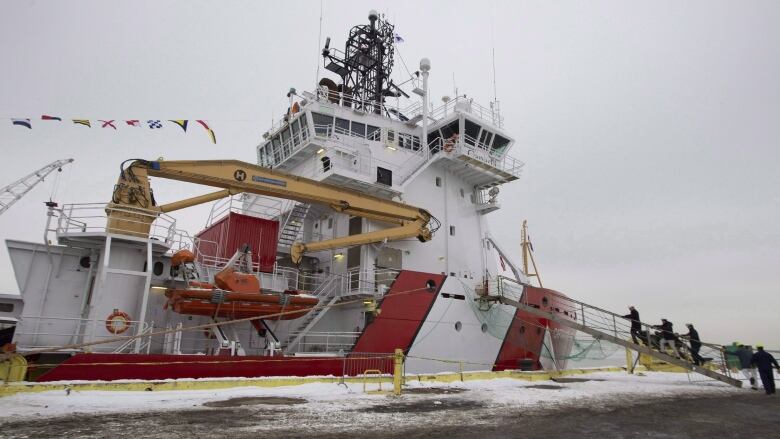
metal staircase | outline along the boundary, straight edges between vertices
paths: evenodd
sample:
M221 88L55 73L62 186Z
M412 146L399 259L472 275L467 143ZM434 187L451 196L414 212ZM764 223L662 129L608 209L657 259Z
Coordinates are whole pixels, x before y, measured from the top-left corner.
M289 212L280 228L278 246L284 248L289 248L300 237L304 224L304 220L309 211L311 205L307 203L303 203L295 202L295 204Z
M322 284L314 293L319 300L318 304L308 313L302 318L300 323L296 329L291 328L289 335L285 341L283 347L286 353L290 354L299 343L311 330L330 308L340 297L338 293L340 291L341 279L339 276L332 276Z
M560 296L556 297L555 307L548 310L541 309L534 305L524 303L523 286L512 279L499 276L496 294L477 300L490 300L515 307L530 314L588 334L598 340L603 340L682 368L708 377L736 387L742 387L742 381L731 377L723 355L722 346L709 343L702 343L702 348L699 354L707 360L703 365L695 365L693 361L684 354L679 358L657 349L652 334L655 328L642 322L642 331L640 337L634 340L630 330L630 321L619 315L578 301Z

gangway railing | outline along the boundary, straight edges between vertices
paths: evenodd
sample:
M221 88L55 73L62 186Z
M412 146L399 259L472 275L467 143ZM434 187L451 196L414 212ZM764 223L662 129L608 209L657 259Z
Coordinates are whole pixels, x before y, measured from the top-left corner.
M679 349L685 349L685 345L677 345L679 356L674 356L656 346L659 340L653 333L656 327L640 322L641 331L631 331L631 321L621 315L572 299L557 295L554 305L548 311L526 301L527 296L523 294L524 286L507 277L498 277L496 290L490 291L496 295L488 296L487 300L494 300L500 303L515 307L530 314L588 334L599 340L603 340L708 377L736 387L742 387L742 381L731 376L723 354L723 346L711 343L702 343L702 349L699 353L703 360L701 365L695 363L693 358L687 359Z

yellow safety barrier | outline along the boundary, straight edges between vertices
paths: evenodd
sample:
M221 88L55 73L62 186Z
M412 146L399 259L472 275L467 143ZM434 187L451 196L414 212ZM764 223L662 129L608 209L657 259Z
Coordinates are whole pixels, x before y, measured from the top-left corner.
M24 380L27 372L27 362L24 356L17 354L11 354L6 360L0 361L0 380L7 382L19 382Z
M378 391L381 392L382 390L382 371L378 369L369 369L364 371L362 376L363 380L363 392L366 393L366 385L370 376L375 376L379 379L377 381L379 385Z

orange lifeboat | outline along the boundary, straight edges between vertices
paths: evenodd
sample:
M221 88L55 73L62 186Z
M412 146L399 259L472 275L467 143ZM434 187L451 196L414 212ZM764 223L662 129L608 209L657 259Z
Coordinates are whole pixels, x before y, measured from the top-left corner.
M165 294L168 299L165 306L172 308L174 312L189 315L197 315L213 317L244 318L270 316L274 319L285 320L298 318L309 312L319 301L316 297L300 294L296 291L289 290L282 293L263 293L257 277L248 273L238 272L228 266L213 277L215 285L205 282L190 281L187 289L168 288ZM178 257L176 262L181 263L191 262L193 258L186 254ZM279 317L278 313L285 313Z

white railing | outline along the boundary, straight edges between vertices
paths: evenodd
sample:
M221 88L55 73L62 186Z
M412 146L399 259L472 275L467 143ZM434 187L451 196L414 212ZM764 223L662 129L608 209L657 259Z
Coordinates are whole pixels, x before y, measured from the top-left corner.
M355 343L361 332L316 332L310 331L304 334L300 331L290 332L290 338L301 336L301 340L297 343L298 349L296 349L296 353L328 353L351 350Z
M122 213L127 215L122 217L121 221L126 224L130 224L127 229L119 228L115 225L111 227L110 233L139 237L138 230L132 230L132 225L138 224L139 226L151 223L148 237L169 244L173 241L177 233L176 220L166 214L146 209L122 207L112 207L104 203L81 203L77 204L66 204L59 211L56 232L58 237L95 233L106 233L107 227L108 215L112 213Z
M489 108L481 105L470 98L459 96L430 111L429 116L435 120L439 120L446 117L454 112L459 112L473 115L485 121L491 122L495 126L502 129L504 125L504 118L500 114L500 110L494 101L491 103ZM408 115L410 118L422 113L422 106L412 108L413 112Z
M218 200L213 204L206 222L207 228L229 213L237 213L272 220L278 218L281 214L285 205L290 201L266 196L243 193Z
M335 92L330 91L327 87L322 86L317 88L316 95L316 99L321 102L326 101L333 104L353 109L355 111L363 111L369 113L363 109L380 109L380 114L384 116L391 115L398 116L402 114L408 117L403 111L406 110L397 105L392 105L385 102L381 103L374 101L358 99L350 94L335 91Z
M501 155L494 154L485 145L480 143L470 136L463 134L453 144L448 144L448 140L438 138L433 141L430 146L432 153L442 152L448 154L464 155L484 163L500 171L519 177L525 163L507 154Z
M149 331L150 325L137 321L127 321L128 329L121 334L113 334L106 329L106 319L87 319L79 318L22 316L16 327L14 338L17 342L17 346L20 351L36 349L58 348L62 346L79 343L106 340L123 336L137 335L139 326L145 331ZM123 346L121 340L113 343L91 346L90 350L96 352L113 352L119 347Z

